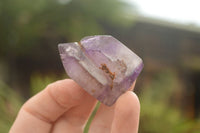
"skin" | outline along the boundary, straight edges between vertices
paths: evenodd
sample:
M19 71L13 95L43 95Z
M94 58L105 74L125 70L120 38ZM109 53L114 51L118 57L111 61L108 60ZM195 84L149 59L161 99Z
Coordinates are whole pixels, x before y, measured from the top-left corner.
M46 87L43 91L34 96L25 103L20 110L17 117L10 130L10 133L82 133L85 125L97 101L94 97L91 96L86 92L77 84L73 80L69 79L65 79L52 83ZM109 107L101 104L99 109L96 114L91 124L90 128L89 133L137 133L138 131L139 120L140 106L138 98L135 93L130 90L134 88L134 83L131 89L119 97L117 101L113 106Z

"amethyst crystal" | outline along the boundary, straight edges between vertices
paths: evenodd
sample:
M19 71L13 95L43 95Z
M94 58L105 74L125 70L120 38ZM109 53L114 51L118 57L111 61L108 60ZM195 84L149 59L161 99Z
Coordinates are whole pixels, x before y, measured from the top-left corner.
M75 81L84 89L91 95L106 105L110 106L115 103L115 102L119 96L129 89L141 71L143 67L143 63L141 59L134 53L124 45L112 36L106 35L98 35L96 36L91 36L83 38L78 44L78 42L59 44L58 46L61 58L65 69L68 75Z

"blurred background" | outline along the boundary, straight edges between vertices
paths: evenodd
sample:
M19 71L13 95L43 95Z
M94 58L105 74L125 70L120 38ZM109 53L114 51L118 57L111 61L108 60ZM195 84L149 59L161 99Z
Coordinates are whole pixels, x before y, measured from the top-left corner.
M83 37L88 35L109 34L115 37L126 45L141 57L144 61L145 67L138 79L135 90L141 102L141 112L139 133L196 133L200 131L200 22L198 1L192 0L188 1L174 0L163 1L155 0L55 0L0 0L0 133L4 133L8 131L13 122L20 107L26 100L44 88L49 83L60 79L67 78L59 56L57 47L58 43L78 41Z

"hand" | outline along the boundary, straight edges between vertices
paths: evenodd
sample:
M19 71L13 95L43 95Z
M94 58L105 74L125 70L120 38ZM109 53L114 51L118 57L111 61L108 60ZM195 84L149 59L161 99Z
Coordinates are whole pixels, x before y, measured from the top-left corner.
M82 133L85 125L89 116L93 109L97 101L94 97L91 96L72 80L68 79L58 81L49 85L42 91L33 97L24 104L20 110L18 115L13 125L10 130L10 133ZM140 105L137 97L132 91L128 91L122 95L113 106L109 107L102 104L101 105L94 118L90 127L89 133L137 133L138 130L139 120Z

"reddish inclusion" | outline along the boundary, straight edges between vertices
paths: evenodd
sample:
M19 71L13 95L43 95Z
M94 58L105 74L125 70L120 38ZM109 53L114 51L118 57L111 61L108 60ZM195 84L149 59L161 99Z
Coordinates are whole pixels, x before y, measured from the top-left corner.
M110 71L106 64L101 64L101 67L98 68L102 69L105 73L109 74L109 78L110 77L112 81L112 82L110 86L112 91L113 85L113 81L115 78L115 72L113 73Z

